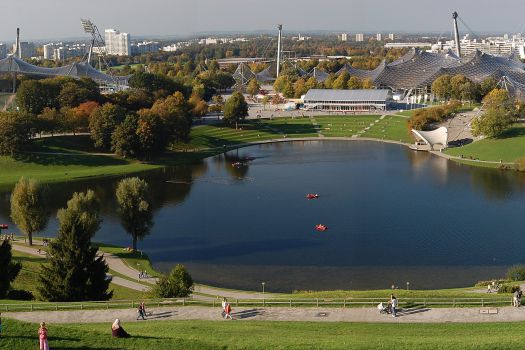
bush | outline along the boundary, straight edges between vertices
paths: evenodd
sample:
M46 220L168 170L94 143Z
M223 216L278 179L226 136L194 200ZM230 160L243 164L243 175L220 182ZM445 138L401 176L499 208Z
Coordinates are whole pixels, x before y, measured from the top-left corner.
M510 280L504 279L498 279L498 280L480 281L475 284L475 287L486 287L494 282L495 282L496 285L502 285L502 284L510 282Z
M524 281L525 279L525 266L523 265L515 265L510 267L507 271L506 277L511 281Z
M414 114L408 121L408 125L409 129L421 130L426 131L431 129L433 123L439 123L443 121L451 116L458 111L461 106L461 103L457 101L452 101L445 105L416 110Z
M33 293L29 291L25 290L10 290L7 295L7 298L10 299L15 300L30 301L35 299Z
M172 269L168 275L163 275L156 284L153 289L153 294L157 297L164 298L187 297L192 293L193 289L193 281L191 277L183 265L178 264Z
M503 284L498 290L498 294L510 294L520 289L520 287L519 285Z

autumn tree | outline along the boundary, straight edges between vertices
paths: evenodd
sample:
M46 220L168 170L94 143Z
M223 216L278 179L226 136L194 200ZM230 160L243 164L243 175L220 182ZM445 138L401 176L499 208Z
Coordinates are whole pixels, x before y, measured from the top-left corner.
M13 112L0 112L0 155L12 156L24 150L29 145L35 124L34 118L30 114Z
M258 94L260 90L260 86L257 80L255 79L251 79L247 86L246 92L247 92L252 98Z
M113 104L107 103L102 106L94 110L90 116L89 125L91 139L94 141L94 146L100 149L104 149L106 150L111 148L111 139L113 133L117 127L126 117L126 110L123 108Z
M431 89L433 94L437 97L443 100L448 100L451 96L451 76L449 75L442 75L436 79L432 84Z
M518 112L515 101L510 96L506 90L502 89L495 89L488 93L483 100L485 112L483 115L473 120L472 125L472 131L474 136L478 136L483 135L487 137L499 137L515 123L518 116Z

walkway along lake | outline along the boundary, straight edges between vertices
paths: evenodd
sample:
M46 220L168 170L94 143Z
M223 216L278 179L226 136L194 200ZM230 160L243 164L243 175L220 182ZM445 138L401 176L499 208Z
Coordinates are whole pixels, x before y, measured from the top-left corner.
M425 153L416 153L403 146L361 141L310 141L257 145L207 159L198 164L160 170L141 174L150 184L154 195L155 225L152 234L139 244L159 270L165 270L177 263L185 263L196 281L217 286L260 290L262 281L268 291L289 291L299 289L344 289L389 288L393 283L405 289L407 281L414 289L468 286L479 280L502 276L509 265L524 262L525 237L524 232L525 174L462 165ZM130 237L122 230L115 208L114 192L118 178L52 185L51 207L54 211L46 235L53 236L56 229L56 209L63 207L74 191L93 189L101 200L104 223L94 240L125 246L130 245ZM0 223L9 223L9 192L0 196ZM322 223L329 227L326 232L317 232L314 225ZM320 199L305 200L306 193L319 193ZM232 167L239 160L250 159L245 166Z

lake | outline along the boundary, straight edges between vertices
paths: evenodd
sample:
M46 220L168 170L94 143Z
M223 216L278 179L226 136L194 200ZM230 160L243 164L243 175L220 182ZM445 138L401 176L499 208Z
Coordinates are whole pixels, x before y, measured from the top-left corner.
M138 244L150 257L156 268L165 271L177 263L185 264L196 281L223 287L260 290L262 281L270 291L337 289L388 288L393 284L404 288L408 281L413 289L469 286L479 280L500 277L510 265L524 262L525 237L523 216L525 187L525 174L461 165L427 153L418 153L399 145L360 141L308 141L252 146L207 159L197 164L164 169L141 174L149 183L153 193L155 226L151 234ZM94 241L129 246L131 239L120 226L114 195L118 177L51 185L53 215L45 234L53 237L56 230L56 209L63 207L73 192L93 188L102 204L103 224ZM0 198L0 223L9 223L9 192L3 192ZM328 225L327 232L315 231L315 224ZM319 193L319 199L306 200L306 193ZM239 160L246 164L237 167L231 165Z

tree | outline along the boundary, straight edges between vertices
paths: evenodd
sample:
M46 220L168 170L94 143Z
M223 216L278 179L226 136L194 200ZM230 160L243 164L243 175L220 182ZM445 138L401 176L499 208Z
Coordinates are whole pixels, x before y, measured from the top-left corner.
M153 219L152 207L150 201L149 187L147 183L137 177L123 179L119 183L116 192L116 196L119 209L118 209L123 227L132 237L132 246L133 250L137 250L137 240L142 240L145 236L149 234L153 225Z
M89 125L89 120L90 116L93 112L95 110L101 106L98 103L94 101L83 102L72 110L74 114L75 120L75 125L76 129L80 130L84 130L88 129Z
M191 277L183 265L178 264L170 271L168 275L161 276L156 284L153 288L153 294L157 297L162 298L166 298L187 297L192 294L193 288L193 281Z
M311 89L316 89L318 84L317 81L314 77L310 77L306 82L305 86L306 90L307 91Z
M234 92L231 96L226 102L224 106L224 119L226 123L231 125L235 124L237 129L237 123L245 118L248 114L248 105L245 100L243 95L238 92Z
M346 71L344 71L335 79L332 85L332 88L335 89L346 89L347 87L348 82L350 78L350 76L348 72Z
M139 146L139 141L136 133L138 125L138 116L134 114L129 114L123 122L116 127L111 137L111 150L116 154L124 158L135 157L140 153Z
M511 98L506 90L500 89L495 89L488 94L487 94L483 100L485 112L486 113L472 121L472 131L474 136L484 135L487 137L499 137L516 122L519 112L516 107L515 101Z
M0 112L0 155L7 155L12 156L23 150L30 142L33 129L35 125L34 118L30 115L25 113L9 112Z
M306 86L306 81L302 78L300 78L295 82L294 87L294 92L295 90L294 97L296 98L300 98L308 92L308 88Z
M47 226L49 212L47 211L46 198L46 191L36 180L21 178L15 186L12 192L10 200L11 204L11 218L18 227L28 238L29 245L32 245L32 237L34 233L41 231Z
M42 111L37 117L37 125L40 132L49 132L52 136L56 132L63 130L65 125L64 115L58 110L54 108L45 107Z
M168 140L168 135L167 135L161 118L156 115L141 115L137 123L136 133L139 145L140 153L145 159L151 159L152 156L156 154L161 153L165 150Z
M112 135L116 128L125 118L126 114L126 110L119 106L107 103L101 107L94 110L90 117L89 123L90 135L95 147L108 150L111 146L111 141Z
M11 245L8 240L4 240L0 245L0 297L1 299L5 298L10 288L10 283L14 281L19 273L21 269L21 264L13 262L12 259Z
M41 82L36 80L25 80L19 85L16 95L16 99L17 105L20 109L22 111L36 115L41 113L44 108L50 106L46 98L46 94L44 92L45 88Z
M197 118L201 118L205 116L208 112L208 104L199 96L195 94L192 94L189 99L188 102L191 108L191 112L193 116Z
M253 97L259 93L261 87L260 86L256 79L251 79L247 86L246 92L253 98Z
M192 111L192 106L186 100L181 92L177 92L164 99L160 99L155 102L151 109L141 112L140 115L151 114L159 116L162 120L170 138L170 141L179 142L186 142L189 138L193 116Z
M223 110L224 104L224 100L222 96L223 95L214 95L212 99L213 104L209 107L210 112L215 112L218 116Z
M432 84L431 89L433 94L440 98L444 100L448 100L451 96L451 76L449 75L442 75L436 79Z
M349 89L361 89L363 86L362 82L358 77L354 76L353 76L349 78L346 87Z
M103 256L97 256L97 248L91 246L91 240L99 229L101 221L99 211L99 203L91 189L84 193L74 193L72 197L67 203L67 207L59 210L57 216L59 223L58 237L50 245L48 262L42 266L41 270L39 291L42 298L48 301L62 301L107 300L111 298L113 292L107 290L112 279L107 277L108 267L104 260Z

